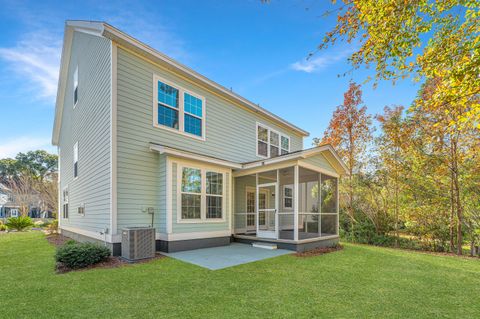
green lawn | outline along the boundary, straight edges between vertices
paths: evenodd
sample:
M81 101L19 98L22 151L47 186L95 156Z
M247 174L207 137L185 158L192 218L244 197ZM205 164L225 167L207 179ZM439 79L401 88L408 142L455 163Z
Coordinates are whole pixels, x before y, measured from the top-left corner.
M43 234L35 232L16 234L0 235L0 318L73 318L77 317L92 318L130 317L149 318L308 318L325 317L348 318L384 317L397 318L428 318L437 317L480 318L480 260L438 256L366 246L347 245L343 251L310 258L299 258L288 255L217 271L211 271L168 258L164 258L148 263L112 269L102 269L56 275L54 271L53 248L44 238Z

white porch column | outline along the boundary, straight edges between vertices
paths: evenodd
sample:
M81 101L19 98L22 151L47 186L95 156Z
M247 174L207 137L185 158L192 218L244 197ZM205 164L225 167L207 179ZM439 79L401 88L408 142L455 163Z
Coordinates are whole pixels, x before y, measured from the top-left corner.
M295 164L294 169L294 240L298 242L298 234L299 214L298 216L299 210L298 212L299 204L299 166Z
M339 235L339 179L337 176L336 181L336 205L337 223L337 231L336 235Z
M258 177L258 173L256 173L255 176L255 221L256 231L256 235L258 238L259 228L259 198Z

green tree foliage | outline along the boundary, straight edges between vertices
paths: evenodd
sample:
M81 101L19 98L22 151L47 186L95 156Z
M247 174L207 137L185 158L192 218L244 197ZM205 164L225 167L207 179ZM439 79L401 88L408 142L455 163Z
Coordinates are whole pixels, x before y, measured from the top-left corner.
M480 90L480 2L476 0L409 1L387 0L382 1L372 0L343 0L341 4L336 4L337 23L331 31L327 32L318 49L324 49L343 40L359 47L350 57L350 61L354 68L364 66L375 69L375 81L384 80L396 81L408 77L413 77L419 81L436 79L435 85L431 87L432 93L430 99L417 99L416 104L425 108L448 111L445 106L455 104L464 110L452 116L450 125L460 125L480 128L480 102L478 98ZM334 5L338 1L333 0Z
M24 153L18 153L15 158L0 159L0 182L6 186L11 190L14 201L21 209L22 216L28 214L28 207L34 202L38 202L38 197L40 197L41 205L40 209L54 211L57 205L57 167L58 157L43 150L37 150Z

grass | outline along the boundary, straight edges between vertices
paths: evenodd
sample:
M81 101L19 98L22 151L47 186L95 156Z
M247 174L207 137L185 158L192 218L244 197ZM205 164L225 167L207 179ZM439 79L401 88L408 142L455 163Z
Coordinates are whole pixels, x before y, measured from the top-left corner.
M151 318L315 318L319 317L338 318L414 318L450 317L463 318L480 318L480 304L478 300L480 285L480 260L433 255L376 247L347 244L342 251L310 258L299 258L288 255L216 271L211 271L169 258L163 258L152 262L112 269L99 269L58 275L54 273L54 249L39 232L0 234L0 318L99 318L126 318L130 317Z

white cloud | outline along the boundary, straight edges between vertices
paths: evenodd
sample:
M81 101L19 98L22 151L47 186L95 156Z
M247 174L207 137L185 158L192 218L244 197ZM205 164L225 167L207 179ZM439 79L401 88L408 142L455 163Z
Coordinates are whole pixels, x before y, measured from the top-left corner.
M0 159L7 158L12 158L16 156L20 152L25 152L33 150L42 149L51 152L56 152L54 147L51 144L49 138L42 138L26 136L22 136L10 140L5 142L0 139Z
M291 64L291 69L298 71L309 73L318 72L339 61L345 58L351 51L350 50L337 53L326 54L308 59L301 60Z
M43 31L37 31L28 34L13 47L7 48L0 48L0 59L7 61L9 69L26 81L29 85L34 85L30 89L33 93L35 97L54 101L56 94L58 78L61 49L61 40Z

